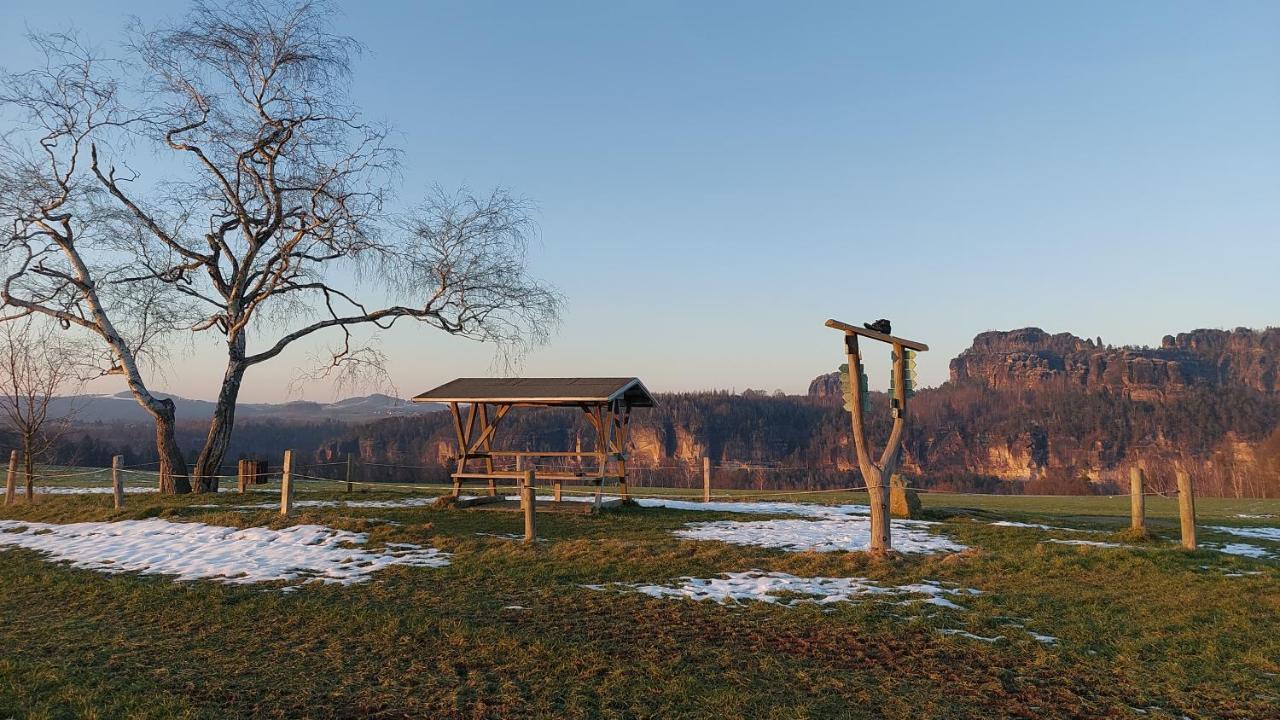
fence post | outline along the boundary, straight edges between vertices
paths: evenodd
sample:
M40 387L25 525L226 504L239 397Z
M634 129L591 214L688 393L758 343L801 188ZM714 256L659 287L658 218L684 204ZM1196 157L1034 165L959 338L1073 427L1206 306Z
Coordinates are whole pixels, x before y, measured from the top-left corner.
M14 504L16 491L16 478L18 459L18 452L16 449L11 451L6 482L5 499L5 505L9 506Z
M121 475L121 468L123 456L119 455L115 455L112 459L112 485L114 504L114 509L119 510L124 506L124 490Z
M703 503L710 502L711 472L711 462L709 456L703 456L702 460L703 472Z
M280 515L288 515L291 510L293 497L292 468L292 450L285 450L283 459L282 472L281 496Z
M536 537L535 518L536 501L535 486L535 474L533 470L526 470L524 477L524 484L521 490L524 515L524 543L533 543Z
M1185 471L1180 469L1176 472L1179 494L1179 504L1181 527L1182 544L1184 548L1194 550L1197 546L1196 538L1194 498L1191 480L1189 474Z
M353 477L353 465L352 456L349 452L346 457L346 492L351 493L353 489L352 481Z
M1130 468L1131 525L1131 530L1145 532L1144 493L1144 471L1139 467L1135 466Z

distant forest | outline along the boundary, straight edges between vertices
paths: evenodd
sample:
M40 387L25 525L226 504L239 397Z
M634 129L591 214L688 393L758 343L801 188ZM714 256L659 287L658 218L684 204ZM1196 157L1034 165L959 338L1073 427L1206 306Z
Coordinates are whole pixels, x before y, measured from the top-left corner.
M909 403L912 418L904 444L904 472L916 486L938 490L1046 494L1121 493L1130 465L1142 465L1156 489L1172 487L1174 469L1184 467L1195 477L1201 495L1280 496L1280 398L1237 387L1219 388L1195 387L1164 402L1137 401L1117 392L1070 389L995 389L976 382L953 382L921 392ZM714 461L714 485L719 488L812 489L847 487L858 483L849 441L849 417L835 397L713 393L659 394L657 408L634 411L630 462L637 485L694 486L701 484L701 457ZM244 423L234 435L229 458L258 457L277 465L285 447L316 464L355 458L359 480L444 483L454 449L452 423L444 412L363 423L277 421ZM57 463L106 466L113 454L123 454L128 465L156 460L148 425L87 425L67 435L55 450ZM593 439L577 411L515 410L502 422L499 445L512 449L572 449L577 442L590 449ZM873 392L870 435L881 443L889 428L888 397ZM199 446L203 425L180 427L180 440L193 454ZM325 466L311 471L336 477L343 467Z

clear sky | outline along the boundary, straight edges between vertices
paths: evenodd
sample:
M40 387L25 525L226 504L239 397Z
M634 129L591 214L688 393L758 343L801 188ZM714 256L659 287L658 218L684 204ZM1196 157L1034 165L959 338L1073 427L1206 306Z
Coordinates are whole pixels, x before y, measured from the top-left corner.
M565 323L551 344L526 359L526 375L640 375L653 390L759 389L803 392L811 378L841 363L839 334L821 325L828 316L858 322L889 316L897 334L931 344L918 363L924 385L945 381L948 363L978 332L1035 325L1119 344L1158 344L1162 335L1196 328L1280 325L1280 2L1087 2L787 3L496 3L471 1L346 3L343 28L369 48L355 68L355 96L371 117L391 121L406 152L405 200L431 185L505 186L538 202L541 233L532 264L569 299ZM31 61L22 28L76 27L110 50L128 13L150 20L179 11L182 2L5 1L0 32L0 64L17 70ZM489 373L491 350L406 324L382 339L399 393L412 394L457 376ZM189 397L211 397L222 366L215 345L178 348L178 363L158 385ZM245 379L244 400L278 401L311 347L282 356ZM887 385L887 363L871 364L873 388ZM310 386L306 398L332 400L332 388Z

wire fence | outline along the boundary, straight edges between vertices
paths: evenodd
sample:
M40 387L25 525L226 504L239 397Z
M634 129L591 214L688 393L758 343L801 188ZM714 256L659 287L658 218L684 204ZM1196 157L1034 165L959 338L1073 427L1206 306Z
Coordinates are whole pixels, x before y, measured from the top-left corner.
M791 467L744 462L722 462L712 467L709 485L700 465L689 463L628 467L628 496L633 498L734 500L739 501L813 497L866 492L871 489L852 471ZM295 464L290 478L316 489L439 493L453 488L453 482L448 466L359 461L355 458ZM65 468L38 466L32 479L38 486L52 482L72 485L111 486L112 468ZM132 488L159 485L158 461L119 467L123 483ZM584 472L569 480L556 483L561 493L568 495L618 494L614 488L603 488L593 475ZM901 486L919 493L982 497L1066 497L1061 495L964 492L907 481ZM574 470L573 463L524 461L517 466L521 470L533 470L539 488L551 488L551 480L537 480L537 472ZM250 476L252 485L275 484L281 480L280 465ZM222 473L207 477L223 489L231 489L240 476ZM1141 494L1147 497L1177 498L1177 491L1149 490ZM834 487L807 487L795 481L805 476ZM497 492L519 492L519 483L493 486ZM1131 492L1094 494L1088 497L1130 498ZM517 465L500 462L494 470L510 473L516 471ZM477 492L488 492L490 487L486 484L468 487ZM783 487L764 487L770 479ZM26 483L20 472L19 484Z

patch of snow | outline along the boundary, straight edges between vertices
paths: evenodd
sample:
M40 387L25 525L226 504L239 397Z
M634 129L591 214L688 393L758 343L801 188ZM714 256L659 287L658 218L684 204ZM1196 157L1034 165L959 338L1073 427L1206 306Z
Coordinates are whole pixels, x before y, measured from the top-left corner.
M1013 521L997 521L990 523L991 526L1004 527L1031 528L1046 530L1057 530L1073 532L1087 532L1089 531L1079 529L1044 525L1044 524L1025 523Z
M1277 517L1273 514L1248 514L1240 513L1235 515L1237 518L1248 519L1271 519Z
M412 544L389 544L385 550L367 550L350 546L365 544L368 535L313 525L297 525L278 530L260 527L242 529L199 523L172 522L154 517L146 520L61 524L0 520L0 546L15 546L46 553L50 559L69 562L73 567L112 573L127 572L172 575L181 580L213 579L236 584L289 580L293 587L309 582L348 584L366 582L374 571L394 565L438 568L449 564L449 554Z
M1082 540L1049 539L1044 542L1060 544L1113 548L1130 547L1120 544L1107 542Z
M775 548L794 552L811 551L824 552L865 550L870 544L870 518L847 516L840 520L796 520L788 519L753 521L718 521L690 523L683 529L673 531L680 537L697 540L717 540L734 544ZM938 524L931 521L891 520L892 543L895 550L911 553L928 553L968 549L944 536L931 534L926 528Z
M1256 539L1268 540L1280 542L1280 527L1241 527L1219 526L1210 526L1209 529L1234 535Z
M1249 557L1254 558L1269 558L1271 554L1267 549L1254 545L1246 543L1227 543L1223 544L1205 543L1206 547L1215 549L1222 553Z
M1028 630L1028 634L1035 640L1044 644L1058 644L1058 638L1033 632Z
M989 643L994 643L1005 638L1002 635L991 637L986 637L973 634L967 631L956 629L940 629L939 631L946 635L953 635Z
M828 505L788 502L712 502L704 503L700 501L657 498L635 498L636 503L641 507L670 509L691 511L759 514L791 515L814 518L842 518L850 516L869 515L869 506L856 504ZM561 500L568 502L595 502L594 496L574 496L564 495ZM602 500L606 501L620 499L617 495L603 495ZM539 501L550 500L551 496L539 496Z
M687 598L695 600L710 600L720 603L756 601L789 606L804 603L825 604L853 601L865 596L896 597L906 595L920 595L925 596L906 602L929 602L963 610L945 597L976 594L981 591L942 587L928 582L898 586L881 586L866 578L800 577L785 573L751 570L746 572L724 573L718 578L681 577L678 583L671 585L658 585L635 583L614 583L582 586L594 590L626 590L638 592L657 598Z

